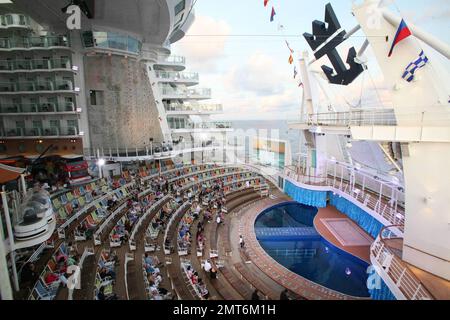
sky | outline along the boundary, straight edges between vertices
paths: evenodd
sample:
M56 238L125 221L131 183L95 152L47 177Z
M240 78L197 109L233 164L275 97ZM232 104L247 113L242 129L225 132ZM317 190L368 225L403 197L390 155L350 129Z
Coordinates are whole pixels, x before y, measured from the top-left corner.
M349 30L358 24L351 12L352 0L270 0L267 8L263 7L263 0L238 0L230 1L208 0L197 0L195 7L196 18L186 37L173 45L173 54L186 56L187 62L187 71L200 72L200 86L212 89L213 103L223 103L225 114L217 118L233 120L241 119L258 120L270 120L275 119L288 120L299 118L302 95L302 89L298 87L299 80L293 77L293 66L288 63L289 51L285 43L285 38L293 49L296 65L301 52L307 50L312 53L302 34L311 31L311 21L316 20L324 20L324 8L327 3L331 3L343 28ZM450 0L398 0L388 8L402 16L409 23L413 23L450 44ZM340 102L352 106L357 106L360 99L367 105L389 105L389 94L387 88L383 88L383 79L381 73L374 64L374 58L369 49L367 54L371 68L368 76L359 78L351 85L345 88L333 86L333 92L337 94ZM362 31L342 45L342 51L354 45L357 51L364 40ZM275 21L270 23L270 16L272 4L276 11Z

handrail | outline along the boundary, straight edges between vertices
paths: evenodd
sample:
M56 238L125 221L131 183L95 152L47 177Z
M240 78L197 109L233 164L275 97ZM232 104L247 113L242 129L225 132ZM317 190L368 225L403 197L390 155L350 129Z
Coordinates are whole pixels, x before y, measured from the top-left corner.
M404 225L404 212L398 204L393 205L383 202L384 197L377 192L369 189L370 188L365 188L365 190L357 189L353 189L353 186L346 181L343 177L336 177L330 174L326 176L309 176L300 171L294 171L293 169L286 167L285 170L285 175L289 178L306 185L328 187L337 193L343 193L361 204L365 207L375 212L392 224L399 225ZM354 188L358 187L355 183ZM400 230L404 230L402 226Z
M417 125L422 126L426 125L437 126L446 126L450 125L450 113L437 106L435 110L412 113L398 113L393 109L363 109L344 112L338 112L320 113L311 115L304 122L309 125L318 126L392 126L396 126L400 124L405 125ZM298 121L292 121L292 123L298 123Z
M405 299L412 300L431 300L435 298L432 295L402 260L391 248L387 240L401 239L396 231L401 226L397 225L394 225L385 227L381 230L379 235L370 247L371 256L371 260L376 261L381 269L386 273L389 278L389 282L400 290Z
M162 204L173 198L167 194L166 196L162 198L153 204L145 213L142 217L140 217L138 222L133 226L129 241L130 246L132 245L131 244L135 239L136 234L140 228L143 222L152 212Z

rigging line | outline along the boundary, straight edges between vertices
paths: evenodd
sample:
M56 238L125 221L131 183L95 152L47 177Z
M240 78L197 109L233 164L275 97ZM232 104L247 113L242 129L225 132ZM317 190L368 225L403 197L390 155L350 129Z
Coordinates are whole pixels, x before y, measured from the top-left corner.
M288 37L292 38L293 37L303 39L303 35L295 34L297 35L289 34L285 34L287 35L281 34L282 35L272 34L190 34L185 36L186 37ZM352 38L384 38L387 36L385 35L374 35L370 36L352 35L347 38L347 39ZM328 39L329 37L330 36L325 36L317 35L316 38L324 38Z

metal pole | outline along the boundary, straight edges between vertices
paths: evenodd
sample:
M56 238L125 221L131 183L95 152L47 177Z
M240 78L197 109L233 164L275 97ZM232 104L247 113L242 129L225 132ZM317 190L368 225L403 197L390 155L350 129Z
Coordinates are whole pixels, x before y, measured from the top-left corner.
M15 256L14 249L15 251L14 238L14 234L12 228L8 204L6 196L6 192L2 191L1 194L3 206L4 208L5 220L8 233L9 241L11 252L12 266L14 285L16 291L20 291L19 286L18 277L15 260Z
M8 269L7 260L6 258L7 254L4 245L5 242L2 240L5 238L3 232L3 227L2 220L0 217L0 293L3 300L13 300L13 295L10 280Z
M25 197L27 192L27 189L25 179L25 175L23 174L20 175L20 179L22 186L22 190L24 198Z

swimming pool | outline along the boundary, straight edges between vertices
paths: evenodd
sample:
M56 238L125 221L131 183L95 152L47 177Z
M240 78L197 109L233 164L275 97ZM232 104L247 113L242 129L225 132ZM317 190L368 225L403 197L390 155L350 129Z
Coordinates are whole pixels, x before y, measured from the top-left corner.
M369 264L362 260L347 253L331 244L318 234L314 227L313 221L318 209L290 202L281 204L266 210L258 217L255 223L255 230L258 241L264 250L276 261L291 271L311 281L341 293L357 297L370 297L366 282L368 277L367 270Z

